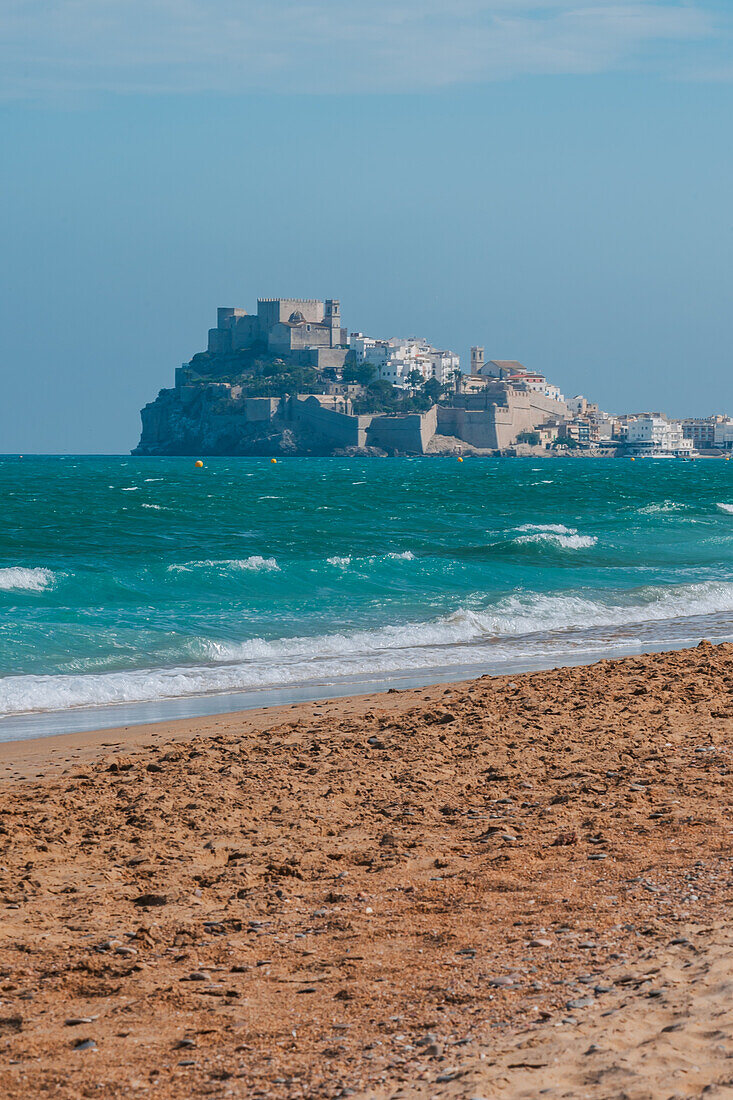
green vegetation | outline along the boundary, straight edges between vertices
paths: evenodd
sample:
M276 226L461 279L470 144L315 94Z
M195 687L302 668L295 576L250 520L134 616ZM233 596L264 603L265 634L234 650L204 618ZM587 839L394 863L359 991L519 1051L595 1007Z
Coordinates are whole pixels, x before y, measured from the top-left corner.
M326 383L341 380L346 384L361 386L362 391L353 401L355 414L381 413L398 415L425 412L437 402L447 389L434 378L424 382L420 373L414 370L409 377L410 390L397 389L390 382L376 377L377 369L370 363L357 363L354 352L347 353L342 373L331 368L319 371L312 367L288 362L281 358L268 356L262 348L242 350L225 356L204 352L195 355L189 364L192 380L233 383L240 386L243 397L278 397L287 394L306 394L323 392Z
M315 393L323 391L323 378L313 367L289 363L279 358L270 357L250 349L227 356L212 355L207 352L200 353L191 359L191 368L199 377L212 381L231 382L241 385L243 397L273 397L296 393Z
M359 415L365 414L382 413L396 415L426 412L433 406L445 390L435 379L430 379L416 391L406 391L398 389L386 380L374 380L366 386L364 394L354 399L353 405L355 413Z

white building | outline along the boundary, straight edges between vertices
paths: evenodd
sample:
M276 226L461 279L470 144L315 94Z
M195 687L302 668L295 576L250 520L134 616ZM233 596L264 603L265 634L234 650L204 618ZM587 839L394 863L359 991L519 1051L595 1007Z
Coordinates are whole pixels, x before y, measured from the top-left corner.
M733 450L733 420L729 419L715 425L714 434L714 447L721 448L728 450Z
M521 384L532 391L541 393L548 398L560 402L565 402L564 396L557 386L547 381L544 376L537 374L527 374L521 378Z
M424 382L434 378L442 384L449 384L453 382L455 372L460 372L460 357L451 351L436 349L425 340L417 337L391 339L387 341L372 339L358 332L350 337L350 347L355 353L358 363L370 363L375 367L379 378L403 388L412 385L413 372L417 372Z
M627 440L630 448L636 455L690 455L693 451L693 441L684 436L682 425L679 421L670 421L661 416L640 416L628 423L628 433Z

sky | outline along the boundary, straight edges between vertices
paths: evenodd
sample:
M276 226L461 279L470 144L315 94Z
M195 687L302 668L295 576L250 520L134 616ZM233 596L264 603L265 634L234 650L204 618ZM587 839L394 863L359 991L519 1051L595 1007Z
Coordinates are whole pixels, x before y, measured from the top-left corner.
M379 337L420 335L467 358L471 344L484 345L487 358L518 359L572 394L582 392L612 412L662 409L672 416L733 412L733 4L730 0L311 0L3 0L0 15L0 453L123 453L138 442L140 407L173 382L175 368L203 348L220 304L255 310L257 297L338 297L347 327Z

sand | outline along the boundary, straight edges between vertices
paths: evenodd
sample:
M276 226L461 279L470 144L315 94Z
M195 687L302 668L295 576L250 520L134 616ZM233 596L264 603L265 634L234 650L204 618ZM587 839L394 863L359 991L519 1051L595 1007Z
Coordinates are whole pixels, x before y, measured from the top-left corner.
M731 750L733 746L733 645L703 645L692 650L452 685L0 746L0 1097L373 1097L733 1097L731 874Z

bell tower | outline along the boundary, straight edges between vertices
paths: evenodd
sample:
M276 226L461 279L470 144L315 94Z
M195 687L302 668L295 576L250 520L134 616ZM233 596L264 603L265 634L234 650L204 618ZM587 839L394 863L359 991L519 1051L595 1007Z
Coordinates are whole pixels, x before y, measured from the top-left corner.
M327 299L325 302L325 315L324 319L325 323L330 329L330 347L336 347L341 344L341 330L340 301L335 299Z
M474 346L471 349L471 374L473 375L480 374L484 365L484 347Z

